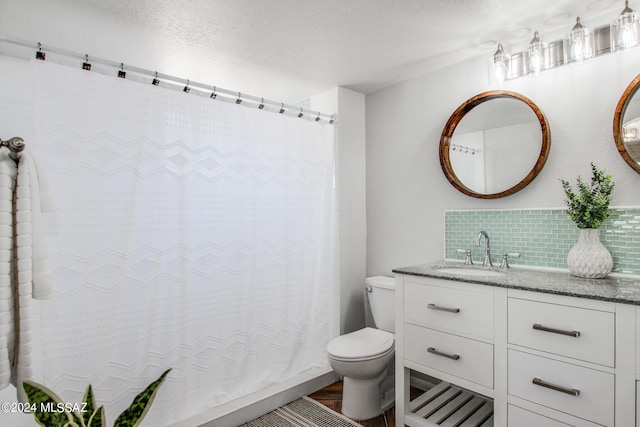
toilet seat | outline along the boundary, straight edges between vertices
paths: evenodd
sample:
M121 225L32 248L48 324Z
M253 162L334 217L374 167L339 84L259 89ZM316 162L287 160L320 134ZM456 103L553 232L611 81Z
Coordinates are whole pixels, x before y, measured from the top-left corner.
M366 328L344 335L335 338L329 342L327 349L329 356L337 360L348 361L353 361L373 359L383 356L394 350L394 336L392 333L377 329L366 327Z

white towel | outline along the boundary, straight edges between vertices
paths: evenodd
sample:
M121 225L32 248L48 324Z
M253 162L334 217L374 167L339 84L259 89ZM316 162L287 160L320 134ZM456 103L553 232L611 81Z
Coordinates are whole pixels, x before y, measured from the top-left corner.
M32 298L48 298L52 293L48 253L41 215L44 207L51 210L53 206L49 199L43 203L40 184L42 180L29 153L22 153L17 166L9 156L7 148L3 148L0 152L0 390L11 382L16 386L19 402L27 402L22 385L24 380L33 378L32 353Z
M13 282L18 284L18 292L13 298L17 298L16 313L14 314L15 330L15 340L14 359L12 365L12 382L16 387L19 402L28 402L22 386L24 380L33 379L32 352L32 319L33 275L34 269L33 254L33 223L32 219L33 207L39 204L34 196L37 181L32 179L32 168L30 157L27 153L23 153L20 157L17 174L14 205L15 213L15 229L14 236L16 240L14 247L18 251L14 255L18 261L13 266L18 268L14 273Z
M48 259L48 247L43 222L42 213L52 211L56 207L46 181L43 177L42 169L36 166L36 162L29 152L23 152L20 159L18 178L18 188L28 179L30 190L30 197L26 198L26 204L30 202L31 226L31 234L33 289L33 298L40 299L46 299L52 296L52 287L50 273L50 267ZM17 218L17 225L22 224L21 218ZM20 194L17 199L20 203Z
M14 161L9 156L7 148L0 150L0 389L7 387L11 381L12 364L15 356L15 328L14 285L12 280L13 228L13 194L17 173L17 167Z

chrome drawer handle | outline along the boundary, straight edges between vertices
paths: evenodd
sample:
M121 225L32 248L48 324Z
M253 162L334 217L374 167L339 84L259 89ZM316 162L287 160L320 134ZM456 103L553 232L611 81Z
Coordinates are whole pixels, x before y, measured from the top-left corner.
M533 329L548 332L564 335L569 336L576 337L576 338L580 336L580 332L578 331L571 331L552 328L543 326L543 325L537 323L532 326Z
M533 384L548 388L554 390L567 394L574 396L579 396L580 390L572 388L569 388L558 385L544 381L538 378L533 378L532 382Z
M456 354L450 354L441 352L432 347L430 347L426 350L430 353L440 356L452 359L453 360L459 360L460 356Z
M461 309L457 308L452 308L439 306L435 304L431 304L431 303L426 306L430 309L436 310L449 312L454 313L459 313Z

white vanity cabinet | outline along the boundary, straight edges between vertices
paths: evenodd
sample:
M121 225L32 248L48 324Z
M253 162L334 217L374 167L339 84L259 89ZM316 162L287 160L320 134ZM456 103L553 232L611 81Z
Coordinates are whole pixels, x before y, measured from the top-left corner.
M640 310L635 310L637 305L570 296L407 274L396 274L396 425L420 426L453 425L470 414L485 423L467 425L528 427L555 426L640 426L640 397L636 398L636 389L640 390L640 339L636 338L636 330L640 335ZM435 378L438 385L413 401L409 400L409 383L412 370Z
M407 399L402 402L396 401L396 412L402 406L407 414L396 425L422 426L443 425L456 425L459 420L467 419L469 425L476 425L477 421L486 420L484 425L492 425L494 377L494 347L495 319L494 304L496 288L446 280L409 276L399 276L396 285L396 308L398 315L396 322L396 362L399 369L395 371L406 375L396 375L398 389L408 389L408 382L405 378L410 369L443 380L441 384L411 402Z

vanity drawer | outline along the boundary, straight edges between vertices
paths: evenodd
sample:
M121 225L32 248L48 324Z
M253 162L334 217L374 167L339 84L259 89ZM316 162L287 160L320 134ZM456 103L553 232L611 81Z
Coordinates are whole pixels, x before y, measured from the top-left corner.
M461 337L410 324L404 324L405 340L404 348L405 352L405 359L457 377L462 378L489 388L493 388L493 345L474 340Z
M614 375L607 373L514 350L508 350L508 394L515 396L603 425L614 425Z
M414 283L410 282L405 284L404 298L405 308L404 321L437 329L460 332L467 334L490 338L493 338L493 295L490 288L479 285L470 285L446 281L441 285L437 284L441 282L435 279L433 284Z
M547 427L570 427L570 425L558 421L509 404L507 413L508 425L513 426L524 426Z
M610 367L614 367L615 363L614 347L615 329L615 313L513 298L508 299L508 337L509 343Z

